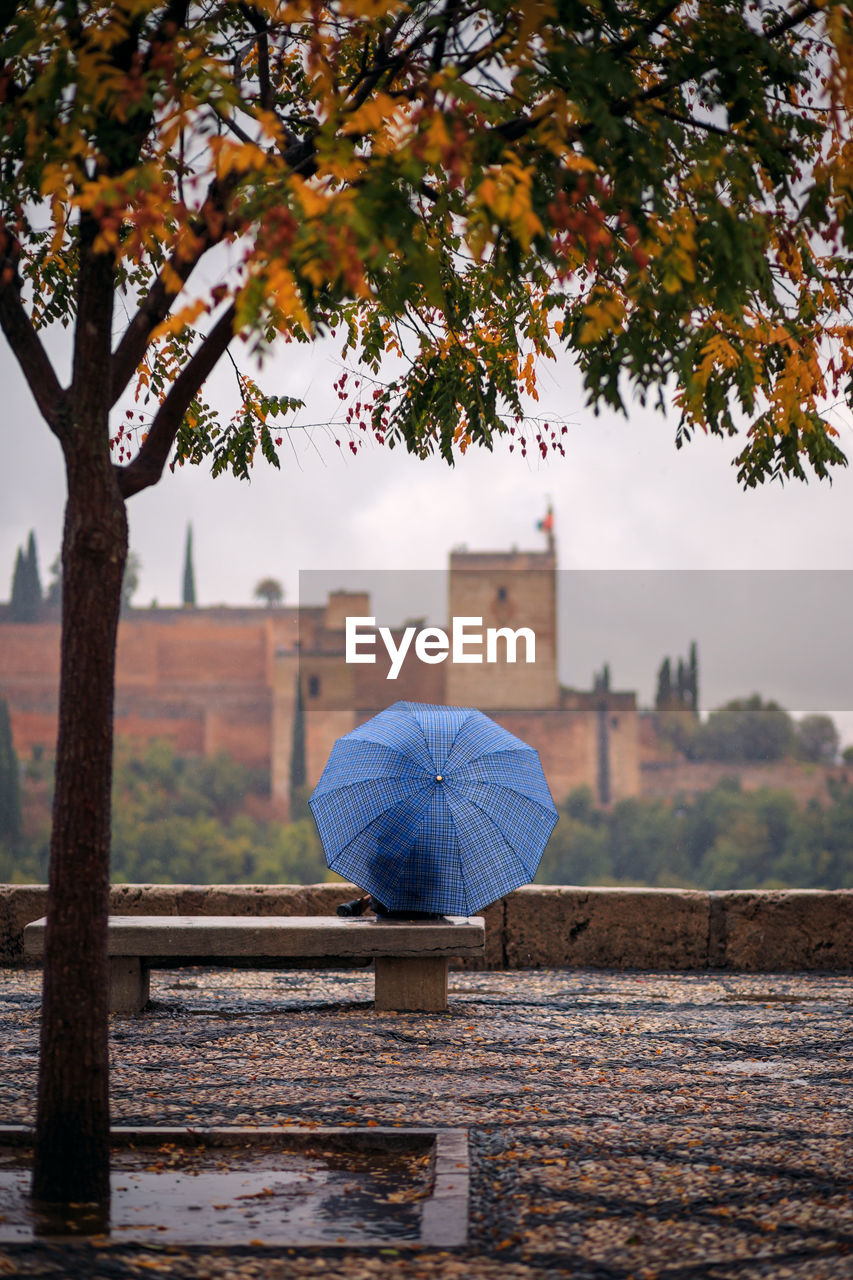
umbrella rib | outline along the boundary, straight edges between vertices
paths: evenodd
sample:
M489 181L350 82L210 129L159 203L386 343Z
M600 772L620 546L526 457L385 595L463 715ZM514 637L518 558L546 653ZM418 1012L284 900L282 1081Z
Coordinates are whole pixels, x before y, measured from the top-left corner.
M485 808L470 797L465 796L463 801L483 815L484 819L497 831L512 855L527 876L528 870L522 861L521 857L511 843L505 832L495 819ZM532 805L538 803L531 800ZM452 792L452 787L447 790ZM556 826L556 817L554 824Z
M464 864L461 849L457 840L457 862L459 871L459 875L462 886L464 901L467 907L473 899L473 895L470 891L468 881L466 877ZM470 909L465 913L470 915Z
M473 709L467 709L465 717L461 721L453 737L445 758L445 768L447 762L451 757L457 741L463 729L472 717Z
M469 901L468 885L465 875L462 854L458 838L458 831L456 831L454 822L455 854L459 877L462 885L463 895L463 900L466 905ZM442 800L452 814L452 807L445 792ZM425 812L420 825L422 826L428 820Z
M428 795L430 788L430 784L428 780L421 788L412 788L405 795L392 800L383 808L378 810L365 825L357 830L342 848L332 856L337 860L345 856L351 845L362 835L380 821L384 819L402 806L409 803L421 794ZM360 785L358 782L336 788L336 793Z
M545 803L532 797L525 792L515 789L512 784L504 781L478 778L474 780L478 786L500 789L521 797L546 813L553 813L554 809ZM450 786L454 784L455 775L450 774L447 780ZM459 784L460 793L462 784Z
M344 791L349 791L366 783L389 781L407 781L410 775L404 774L381 774L356 779L350 782L337 782L330 786L327 791L321 792L319 797L332 796ZM432 780L431 775L426 775L423 784L424 790Z
M495 749L481 752L459 766L450 765L448 772L454 772L475 767L479 763L492 760L503 755L514 754L524 754L534 756L541 767L537 751L521 742L517 747L513 745L496 747ZM496 785L511 785L502 781ZM448 753L448 761L450 758L450 753Z
M487 760L499 755L513 753L528 753L538 757L538 752L524 741L505 731L509 740L486 750L481 750L461 767L465 768L481 760ZM458 737L464 727L475 713L477 709L468 709L469 713L459 727L452 743L451 750L448 754L448 760Z
M406 870L406 863L405 859L399 859L399 864L397 873L393 880L389 882L389 890L388 897L391 898L396 889ZM424 814L422 814L418 825L418 830L425 820Z
M427 737L425 727L411 709L415 704L407 703L411 717L418 728L422 737L424 745L429 757L438 768L440 763L435 759L435 753ZM443 762L439 766L444 768L451 755L458 737L466 723L470 720L474 709L470 708L458 708L466 712L451 740Z

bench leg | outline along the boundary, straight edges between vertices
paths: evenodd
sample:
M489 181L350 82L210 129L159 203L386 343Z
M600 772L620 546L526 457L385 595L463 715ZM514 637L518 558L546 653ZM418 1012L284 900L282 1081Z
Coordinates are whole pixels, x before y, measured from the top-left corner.
M110 1013L136 1013L143 1009L149 998L149 971L139 957L110 956L110 975L109 1008Z
M446 957L410 958L377 957L375 961L375 997L374 1006L376 1010L440 1012L447 1010L448 961Z

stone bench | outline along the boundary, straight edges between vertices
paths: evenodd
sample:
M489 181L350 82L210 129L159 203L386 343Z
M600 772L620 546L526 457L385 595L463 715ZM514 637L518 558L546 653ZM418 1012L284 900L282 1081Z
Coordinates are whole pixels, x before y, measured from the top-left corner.
M421 921L326 917L134 916L110 916L108 934L110 966L110 1012L139 1012L149 999L149 970L199 965L241 967L348 967L375 962L375 1009L434 1012L446 1010L449 957L482 957L484 949L484 921L480 918L450 917ZM24 955L35 960L44 957L45 917L28 924L24 930Z

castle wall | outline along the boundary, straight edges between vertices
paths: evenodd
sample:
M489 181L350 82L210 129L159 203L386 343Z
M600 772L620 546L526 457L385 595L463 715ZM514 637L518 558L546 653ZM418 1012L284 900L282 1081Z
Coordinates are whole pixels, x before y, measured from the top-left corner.
M271 744L270 775L272 796L282 807L285 814L289 812L290 788L290 772L296 692L296 681L299 668L299 658L297 649L281 649L276 663L272 693Z
M29 757L34 747L53 750L57 734L60 639L61 629L57 621L39 624L4 623L0 628L0 695L8 700L14 743L19 756Z
M597 705L584 704L580 698L572 705L552 710L531 710L493 709L490 713L496 721L537 750L555 802L559 805L572 790L587 785L598 799L601 780L599 754L599 711ZM637 794L639 784L636 743L636 714L633 704L633 695L628 695L629 706L616 701L626 695L613 695L606 711L611 724L608 738L610 803Z
M337 600L331 618L336 627L326 627L327 620L313 610L300 629L300 647L280 651L274 676L271 745L271 773L273 793L285 809L289 801L296 681L301 678L306 732L306 771L309 785L316 784L336 739L396 701L445 702L444 679L440 668L417 662L406 662L397 680L386 679L391 664L383 645L376 646L376 664L345 664L344 618ZM364 610L356 616L371 616ZM401 638L397 630L395 643Z
M27 624L4 623L0 629L0 688L5 687L13 680L24 688L28 682L34 682L38 687L55 685L59 678L60 623Z
M309 785L313 787L320 777L336 740L352 730L360 722L353 708L340 708L326 710L307 719L306 732L306 764Z
M554 802L560 804L574 787L585 784L596 789L596 759L594 725L588 716L573 711L555 710L517 710L497 709L490 713L498 723L534 748L538 753Z
M237 609L183 610L134 612L120 623L117 648L115 728L118 736L142 740L165 737L180 751L203 754L225 751L246 765L268 767L272 752L272 685L277 651L296 642L297 610ZM0 625L0 695L8 699L16 750L27 757L36 746L51 750L57 737L60 624L46 623Z
M713 787L721 778L737 775L745 791L765 787L790 790L799 803L827 798L827 781L845 770L785 762L768 765L665 760L638 711L632 692L553 690L550 640L537 653L536 673L523 667L405 663L398 681L387 681L388 657L378 644L376 665L347 666L344 660L344 619L351 610L370 612L367 596L339 593L326 606L306 609L219 609L135 611L120 624L117 664L116 729L118 736L141 740L167 738L179 751L197 755L225 751L247 765L270 769L273 792L285 808L289 796L295 678L301 668L306 712L306 753L309 784L316 783L335 740L397 699L479 706L538 750L555 799L559 804L574 787L587 785L600 797L602 717L606 731L609 798L690 796ZM552 557L535 553L496 555L453 554L450 601L455 615L484 617L484 625L535 625L547 639L553 603L553 570L540 567ZM56 739L60 623L19 624L2 622L0 626L0 696L8 698L16 750L26 758L36 746L51 751ZM496 598L501 584L508 588L506 600ZM314 693L308 687L311 675L318 680Z

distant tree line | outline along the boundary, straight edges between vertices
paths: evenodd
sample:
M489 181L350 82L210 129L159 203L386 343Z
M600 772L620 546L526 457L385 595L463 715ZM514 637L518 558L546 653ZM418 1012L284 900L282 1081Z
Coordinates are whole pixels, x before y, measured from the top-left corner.
M286 825L269 817L268 786L265 773L249 769L223 754L208 758L182 756L167 742L157 741L143 747L119 742L115 762L111 878L115 882L190 883L310 883L324 880L328 874L313 820L305 819ZM46 878L49 839L51 763L47 758L28 763L23 779L24 822L21 834L13 841L0 832L0 882L43 882ZM0 715L0 782L2 786L2 719Z
M734 776L705 792L675 801L626 799L605 810L598 808L588 787L574 790L560 807L560 817L536 876L537 883L669 886L706 889L801 888L832 889L853 887L853 783L840 779L828 779L828 803L811 802L800 808L790 792L767 788L745 793Z
M61 604L62 571L61 558L58 554L50 566L50 579L46 589L42 589L35 532L30 530L26 547L18 547L10 591L8 617L10 621L21 623L39 622L44 618L46 606L51 607ZM181 599L184 608L196 608L197 599L192 526L187 525L181 584ZM123 579L121 608L123 615L127 613L139 584L141 561L137 553L130 550ZM273 577L265 577L256 584L253 595L271 609L284 601L284 590L281 583Z
M739 763L767 763L788 759L828 764L837 759L840 743L838 731L830 715L810 714L797 721L783 708L773 701L764 702L758 694L747 698L736 699L711 712L704 721L671 712L656 713L656 726L660 737L681 752L688 760Z
M537 883L675 886L709 889L798 887L827 889L853 887L853 782L828 779L828 801L799 807L790 792L766 788L746 793L733 776L697 796L673 801L627 799L608 809L598 808L588 787L574 790L560 807L560 817L537 874ZM265 777L222 755L206 759L182 756L168 743L155 742L143 747L119 744L115 769L112 879L117 882L190 883L311 883L325 880L328 874L313 820L308 815L286 825L271 819ZM52 766L49 757L37 754L21 772L8 729L8 714L0 700L0 882L42 882L46 875Z
M676 666L668 656L664 658L658 670L653 717L658 737L689 759L730 762L772 762L788 758L818 763L831 763L838 757L840 743L838 731L830 715L810 714L797 721L776 702L763 700L759 694L732 700L712 711L703 723L699 713L699 665L697 644L692 641L687 659L678 658Z

